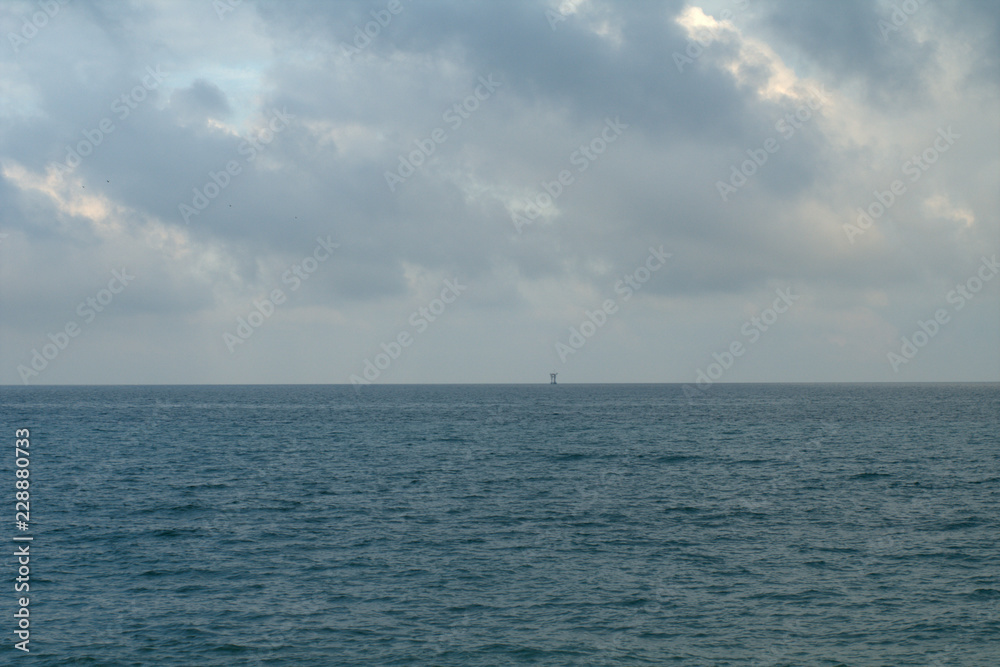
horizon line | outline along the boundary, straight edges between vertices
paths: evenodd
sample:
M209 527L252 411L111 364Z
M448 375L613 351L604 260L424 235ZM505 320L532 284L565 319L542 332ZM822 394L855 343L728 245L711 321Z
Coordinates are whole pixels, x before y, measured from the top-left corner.
M374 383L363 385L348 383L287 383L283 382L271 383L68 383L46 384L0 384L0 388L83 387L136 387L159 386L188 387L208 386L223 387L254 386L310 386L349 387L353 388L387 386L553 386L551 382L545 381L535 382L426 382ZM714 382L709 386L720 385L728 386L741 385L902 385L925 384L1000 384L1000 379L994 380L931 380L885 381L848 380L832 381L768 381ZM555 385L592 386L614 385L629 386L641 385L660 386L676 385L680 386L697 385L691 382L560 382Z

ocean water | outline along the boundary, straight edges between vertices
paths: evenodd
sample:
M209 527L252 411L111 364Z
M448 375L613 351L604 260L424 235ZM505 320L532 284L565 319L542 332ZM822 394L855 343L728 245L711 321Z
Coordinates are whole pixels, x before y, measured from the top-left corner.
M337 386L2 387L2 423L13 451L14 429L31 428L31 657L14 650L14 587L2 597L5 664L78 665L1000 665L1000 385L717 385L692 400L677 385ZM12 450L0 462L0 484L14 486ZM14 503L10 500L7 552L14 552ZM8 583L15 577L15 558L2 558Z

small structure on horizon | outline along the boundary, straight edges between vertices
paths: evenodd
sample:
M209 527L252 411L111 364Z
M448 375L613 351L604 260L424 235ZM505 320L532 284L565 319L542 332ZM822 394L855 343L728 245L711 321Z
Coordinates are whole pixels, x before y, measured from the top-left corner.
M556 379L558 373L550 373L550 377L551 379L550 384L554 385L557 384Z

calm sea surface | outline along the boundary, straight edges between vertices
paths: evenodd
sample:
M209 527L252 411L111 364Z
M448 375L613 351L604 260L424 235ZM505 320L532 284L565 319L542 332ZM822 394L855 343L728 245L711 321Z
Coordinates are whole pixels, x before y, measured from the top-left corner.
M678 385L368 386L130 387L2 387L0 399L9 452L0 459L0 483L8 500L2 605L3 664L60 665L1000 665L1000 384L982 385L717 385L690 401ZM31 429L31 656L14 650L14 429Z

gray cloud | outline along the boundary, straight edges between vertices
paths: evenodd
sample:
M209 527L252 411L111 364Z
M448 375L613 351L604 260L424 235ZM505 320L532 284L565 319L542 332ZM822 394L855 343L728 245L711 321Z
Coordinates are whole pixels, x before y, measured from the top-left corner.
M996 246L997 214L997 10L974 3L923 3L897 31L881 32L891 6L859 2L817 6L780 0L696 4L601 2L420 3L402 0L398 14L386 14L388 2L244 2L220 17L209 3L131 5L74 1L24 46L0 53L4 101L0 108L0 230L3 382L20 382L16 368L85 294L96 292L112 266L133 265L140 277L95 324L148 354L127 381L189 376L192 381L345 381L365 356L396 333L446 278L461 277L471 288L388 374L386 381L533 381L538 366L553 363L552 345L661 245L674 255L599 333L608 343L586 346L563 374L589 380L690 381L698 364L785 284L808 296L755 350L758 360L730 379L904 379L884 362L886 353ZM997 312L996 298L976 300L906 379L995 379L1000 373L996 324L976 329ZM285 290L288 301L232 356L221 336L274 289ZM38 382L115 381L95 360L65 356ZM906 188L871 227L855 238L844 230L896 179ZM947 126L961 136L914 180L903 168ZM565 169L573 180L520 232L511 217L542 197ZM292 272L328 236L341 247L293 290ZM434 151L391 189L386 181L422 144ZM10 3L0 10L0 28L15 32L32 5ZM617 119L626 129L586 159L608 120ZM358 50L356 35L379 16L385 24ZM466 376L449 363L449 354L480 359ZM474 97L482 76L499 83L487 96ZM114 353L94 339L88 355ZM697 54L679 72L676 54ZM545 11L563 11L553 30Z

